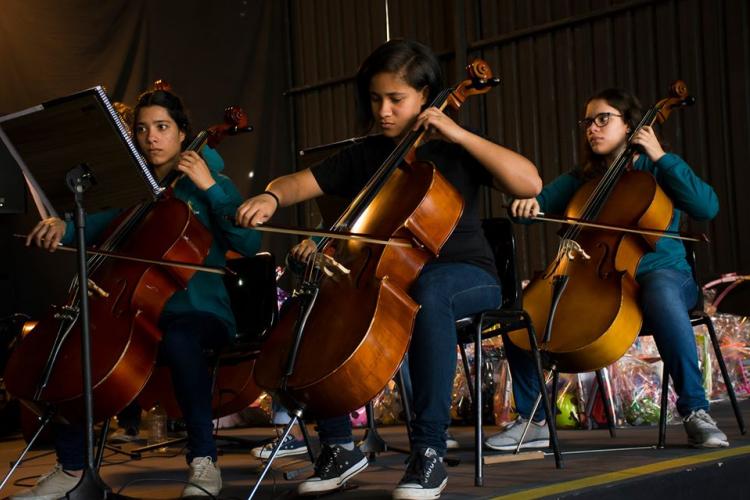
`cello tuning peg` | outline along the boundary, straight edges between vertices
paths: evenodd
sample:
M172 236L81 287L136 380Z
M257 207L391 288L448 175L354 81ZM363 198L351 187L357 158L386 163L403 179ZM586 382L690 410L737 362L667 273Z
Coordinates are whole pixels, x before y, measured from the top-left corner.
M694 105L696 101L695 97L691 95L687 97L680 102L680 106L685 107Z

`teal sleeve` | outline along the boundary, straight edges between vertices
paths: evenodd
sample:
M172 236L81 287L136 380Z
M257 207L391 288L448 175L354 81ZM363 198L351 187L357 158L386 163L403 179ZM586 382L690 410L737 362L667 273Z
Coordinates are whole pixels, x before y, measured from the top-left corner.
M682 158L675 154L667 153L656 164L647 159L647 165L660 185L673 202L676 208L686 213L697 220L709 220L714 218L719 210L718 198L712 187L699 178Z
M100 237L103 232L122 211L122 209L112 209L86 215L85 220L85 226L84 231L86 244L89 245L99 243ZM64 245L73 245L75 241L75 230L73 221L67 219L66 224L66 230L61 241Z
M239 227L231 220L237 208L242 202L242 198L231 180L226 176L219 174L215 174L216 183L205 192L209 202L216 223L229 244L230 248L246 256L252 256L260 250L261 234L257 230Z
M537 197L540 207L540 211L546 214L555 215L562 215L571 199L583 182L569 172L558 177L550 183L545 186L542 191ZM534 223L533 219L519 218L515 218L513 221L524 224Z

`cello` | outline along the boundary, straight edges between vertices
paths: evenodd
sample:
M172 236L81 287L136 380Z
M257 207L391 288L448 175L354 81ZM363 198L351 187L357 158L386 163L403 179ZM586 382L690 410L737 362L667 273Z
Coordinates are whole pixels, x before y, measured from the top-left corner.
M98 250L113 251L162 263L115 259L97 254L88 261L93 294L90 300L92 361L93 413L96 421L117 413L130 403L142 389L152 372L161 336L157 323L163 307L175 292L185 287L197 269L170 264L166 261L194 264L201 264L207 256L213 236L196 218L186 203L172 196L171 185L180 173L173 171L160 183L165 189L158 198L125 212L110 225ZM79 312L79 286L74 279L66 304L49 312L19 344L10 357L4 374L8 392L20 399L35 412L41 413L41 407L54 407L58 414L69 420L80 420L83 415ZM225 122L198 134L187 149L198 150L205 144L216 145L224 136L247 129L247 116L238 108L228 108L225 113Z
M582 185L570 201L565 211L565 219L573 221L561 235L561 240L556 257L546 270L533 279L524 292L523 303L536 328L540 349L551 357L559 371L573 373L597 370L618 360L627 350L640 332L643 320L638 303L638 285L635 279L637 267L643 255L653 250L672 222L673 204L649 172L626 170L637 150L631 143L632 137L644 126L665 122L672 111L695 103L684 82L678 80L670 88L668 96L649 109L628 137L626 147L615 159L605 174ZM518 330L509 334L510 341L526 350L532 349L524 331ZM612 231L611 227L630 228L636 231Z
M412 245L377 245L357 239L334 242L329 236L318 243L318 255L324 256L320 272L309 268L305 280L285 306L277 326L272 330L256 364L255 376L257 384L272 392L291 410L303 410L320 418L342 415L359 407L374 397L395 374L408 347L415 318L419 307L407 292L427 261L437 254L452 233L463 211L463 199L431 163L415 161L415 150L424 136L424 130L408 132L332 227L331 231L384 236L391 241L412 241ZM447 106L458 109L468 96L487 92L499 82L484 61L476 60L467 68L470 77L455 87L443 90L430 105L443 109Z

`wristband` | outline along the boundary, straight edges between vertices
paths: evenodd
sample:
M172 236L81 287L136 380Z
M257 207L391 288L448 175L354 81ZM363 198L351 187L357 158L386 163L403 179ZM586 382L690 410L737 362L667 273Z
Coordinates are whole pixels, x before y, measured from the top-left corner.
M265 194L270 196L275 200L276 204L276 207L277 209L280 205L280 201L277 195L274 193L270 191L265 191L260 194Z

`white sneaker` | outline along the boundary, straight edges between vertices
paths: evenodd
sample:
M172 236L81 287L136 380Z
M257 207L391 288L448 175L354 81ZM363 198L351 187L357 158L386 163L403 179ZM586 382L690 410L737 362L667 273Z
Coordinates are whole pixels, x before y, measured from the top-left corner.
M56 464L52 471L41 476L34 487L17 493L9 497L9 500L56 500L64 496L78 484L80 477L75 476L65 472L60 464Z
M458 449L460 446L458 442L450 432L446 430L445 434L446 446L447 449Z
M190 475L188 481L190 484L186 485L182 493L181 497L202 496L217 496L220 492L222 488L222 483L220 470L217 464L209 457L198 457L193 459L190 465Z
M702 409L694 410L682 420L688 437L688 441L691 446L698 448L705 448L728 447L729 445L727 437L718 427L715 421L711 418L709 414Z
M515 450L518 445L528 420L519 416L516 420L512 422L501 432L493 435L485 440L485 446L494 450L507 451ZM546 421L543 423L532 422L521 446L522 449L535 448L544 448L549 447L549 430Z

